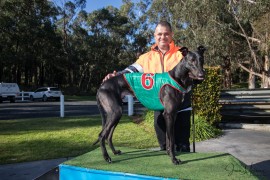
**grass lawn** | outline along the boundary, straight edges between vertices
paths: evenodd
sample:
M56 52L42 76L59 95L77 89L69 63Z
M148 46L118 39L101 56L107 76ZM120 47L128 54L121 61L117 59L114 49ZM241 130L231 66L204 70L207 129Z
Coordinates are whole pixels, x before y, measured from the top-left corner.
M102 157L100 148L97 149L68 161L64 163L66 165L104 171L120 172L136 174L169 178L190 179L213 179L217 180L238 179L246 179L244 180L260 179L252 173L252 172L239 161L232 156L226 153L178 153L176 157L182 160L182 165L173 165L170 158L168 156L164 151L153 151L142 149L138 149L123 147L116 147L116 149L122 150L123 154L119 156L112 155L111 151L108 151L112 159L112 164L108 164Z
M99 146L92 146L92 143L96 140L101 129L101 120L100 116L91 116L87 117L77 117L55 118L28 119L20 120L0 120L0 164L21 162L67 157L74 157L90 151ZM133 122L128 116L124 116L116 129L114 135L114 142L116 146L123 146L139 148L156 147L158 146L154 131L149 132L146 128Z

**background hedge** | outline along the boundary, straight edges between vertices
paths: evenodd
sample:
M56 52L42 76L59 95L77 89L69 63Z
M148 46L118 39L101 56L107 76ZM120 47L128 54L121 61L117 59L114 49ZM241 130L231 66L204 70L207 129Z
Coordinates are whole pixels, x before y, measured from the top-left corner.
M210 68L206 68L206 74L205 79L202 83L195 86L193 92L193 106L195 114L204 119L212 125L215 125L221 121L220 108L222 107L218 103L220 95L221 87L221 81L220 68L218 67L208 67Z

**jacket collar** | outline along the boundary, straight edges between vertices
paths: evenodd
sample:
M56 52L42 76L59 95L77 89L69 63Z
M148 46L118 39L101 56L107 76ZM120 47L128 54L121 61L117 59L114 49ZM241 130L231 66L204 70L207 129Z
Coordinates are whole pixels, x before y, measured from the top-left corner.
M153 44L155 45L152 45L151 50L158 51L159 49L157 44ZM171 41L170 46L169 44L170 48L169 51L175 47L174 41Z

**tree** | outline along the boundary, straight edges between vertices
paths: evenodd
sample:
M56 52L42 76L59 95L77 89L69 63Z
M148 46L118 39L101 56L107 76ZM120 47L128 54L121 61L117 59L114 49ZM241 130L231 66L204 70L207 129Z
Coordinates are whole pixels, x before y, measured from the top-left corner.
M70 87L76 87L82 92L95 92L100 83L105 75L106 74L119 67L119 55L124 50L127 43L127 37L130 33L130 28L126 17L121 15L118 9L110 6L105 8L88 13L81 10L73 20L69 27L70 32L68 38L68 58L66 66L68 67L67 75Z
M269 61L269 47L268 45L270 40L269 35L269 28L270 22L268 9L270 8L270 2L266 0L262 0L258 1L229 1L228 7L228 11L233 17L239 29L236 29L229 27L230 31L239 36L244 37L245 41L248 46L250 55L248 66L247 68L240 60L239 62L239 66L250 74L249 77L249 88L255 88L255 76L261 77L261 87L270 87Z
M27 1L9 0L1 4L1 8L0 19L1 23L0 40L2 45L1 57L1 81L7 81L16 82L20 85L22 81L26 85L33 84L37 86L43 85L45 78L46 71L45 68L51 57L57 57L58 51L56 49L58 45L57 41L59 38L55 33L55 27L53 24L53 18L57 15L56 11L49 2L40 0L32 1Z
M58 18L56 22L58 33L61 35L62 39L62 44L64 52L64 56L63 57L65 62L66 68L66 74L68 78L67 80L71 85L75 85L77 81L76 82L75 75L75 71L79 69L76 62L77 62L76 52L74 50L72 41L73 32L72 28L74 21L79 13L85 7L86 1L87 0L54 0L52 1L54 5L58 10L58 14L59 14Z
M148 9L150 5L150 1L146 0L139 2L136 4L134 3L130 0L124 0L120 10L121 15L122 15L128 18L128 22L130 29L130 31L128 35L128 41L125 45L125 49L126 50L121 53L121 62L119 62L125 66L126 66L134 62L138 57L140 55L145 52L150 48L148 47L152 40L153 36L153 30L151 29L147 19L147 9Z

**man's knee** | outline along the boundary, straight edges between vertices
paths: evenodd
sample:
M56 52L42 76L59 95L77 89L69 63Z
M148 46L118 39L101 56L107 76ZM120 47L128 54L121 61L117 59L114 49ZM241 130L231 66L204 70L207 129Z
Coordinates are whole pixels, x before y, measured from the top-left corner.
M183 112L179 112L177 115L176 124L178 126L185 127L190 126L190 123L191 111L181 111Z

